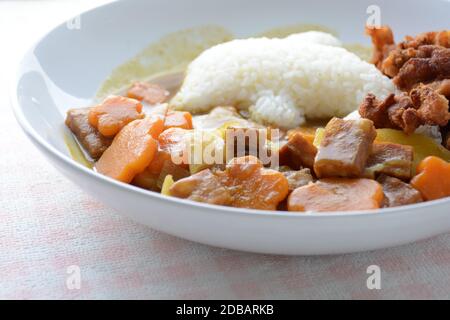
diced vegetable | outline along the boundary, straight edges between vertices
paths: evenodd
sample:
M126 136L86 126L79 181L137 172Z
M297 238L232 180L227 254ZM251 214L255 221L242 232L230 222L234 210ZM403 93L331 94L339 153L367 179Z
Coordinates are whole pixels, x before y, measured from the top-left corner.
M166 161L171 161L183 168L188 168L188 164L187 153L189 146L189 137L190 131L184 129L178 128L171 128L164 131L160 134L158 138L159 146L157 154L154 158L149 167L149 171L156 174L160 173Z
M93 127L97 128L102 135L108 137L113 137L127 124L135 120L144 118L144 114L142 112L142 105L138 100L117 96L110 96L100 104L92 108L89 113L89 122Z
M176 182L170 188L170 195L180 198L192 200L194 201L220 205L231 205L232 201L231 195L229 192L221 182L219 178L208 169L206 169L191 176Z
M411 181L411 185L415 188L420 191L425 200L430 201L450 196L450 163L444 160L434 156L430 156L421 161L417 169L417 174Z
M318 128L315 133L314 139L313 141L313 145L317 148L319 148L324 136L325 130L325 128Z
M157 151L158 144L156 139L162 131L164 126L163 120L159 117L148 117L141 120L136 120L125 126L115 138L112 144L103 154L95 166L98 172L125 183L130 183L137 174L143 172L150 164Z
M353 179L336 178L332 179L324 179L312 184L298 188L292 192L288 199L288 210L302 212L308 211L315 212L348 211L377 209L381 207L384 197L381 185L377 181L366 179Z
M280 172L263 168L261 161L252 156L247 156L233 159L227 166L225 171L217 171L214 173L208 169L204 170L189 177L178 181L171 187L170 191L171 195L181 198L186 198L191 200L213 204L229 205L235 207L269 210L275 210L280 202L281 202L287 197L289 190L288 181Z
M288 182L283 174L277 171L263 168L261 161L255 157L251 156L236 158L229 162L225 171L217 173L221 181L232 194L234 207L249 208L265 210L276 210L278 204L287 197L289 190Z
M173 186L174 182L172 175L167 175L164 180L163 185L162 183L161 194L163 195L170 196L170 188Z
M215 164L224 163L226 155L225 152L225 142L220 133L216 130L205 131L199 130L192 130L190 138L190 154L189 169L192 175L205 169L210 168Z
M127 96L130 98L136 99L152 105L163 103L168 100L170 93L163 88L157 85L144 82L135 82L130 88L127 93Z
M188 112L176 111L168 111L165 118L165 129L172 128L180 128L190 130L188 129L193 129L192 115Z

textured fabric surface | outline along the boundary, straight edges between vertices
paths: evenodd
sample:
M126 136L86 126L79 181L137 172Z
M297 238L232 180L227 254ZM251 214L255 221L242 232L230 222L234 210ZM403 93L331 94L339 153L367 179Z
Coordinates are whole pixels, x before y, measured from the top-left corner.
M399 298L450 298L450 235L445 235L429 240L401 247L373 252L348 255L319 257L285 257L250 254L209 247L169 236L132 222L90 197L51 167L26 138L19 128L10 110L6 90L8 84L8 68L29 43L29 37L46 29L54 19L72 15L76 11L92 5L92 1L54 1L34 1L30 2L0 2L0 40L11 45L11 50L0 50L0 299L16 298L21 299L41 298L60 299L110 298L114 299L237 298L339 299L354 298L384 299ZM369 290L365 284L368 276L366 272L368 265L378 265L381 269L381 290ZM67 282L70 266L78 266L81 272L81 289L68 289Z

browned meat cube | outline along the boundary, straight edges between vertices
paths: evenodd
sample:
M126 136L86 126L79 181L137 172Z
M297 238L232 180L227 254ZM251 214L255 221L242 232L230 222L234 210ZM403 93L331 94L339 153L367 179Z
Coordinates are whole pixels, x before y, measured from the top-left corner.
M383 175L378 178L378 182L382 185L385 196L385 200L384 207L394 207L412 204L419 203L423 201L423 199L419 191L415 189L410 185L396 178Z
M232 197L227 189L222 184L218 177L208 169L207 169L189 177L179 180L172 185L169 192L171 196L212 204L221 205L230 205L232 202Z
M96 160L100 158L104 151L110 146L112 142L112 138L108 138L101 135L97 129L90 125L88 119L88 115L91 108L82 108L78 109L72 109L67 112L66 124L76 137L80 143L91 157Z
M376 131L372 121L366 119L354 120L345 120L334 118L327 124L324 132L324 136L315 159L314 170L316 174L319 178L330 177L345 177L352 178L361 177L364 172L367 160L372 150L372 146L376 135Z
M412 175L413 153L413 147L404 145L385 143L377 143L373 145L372 153L367 161L365 177L375 179L376 175L380 174L384 174L404 180L409 180Z
M288 171L282 172L285 177L287 178L289 186L289 192L291 192L298 188L309 184L309 183L314 181L313 177L312 177L310 169L302 169L304 170L296 171Z
M287 143L280 149L279 153L279 157L280 165L285 165L290 167L295 170L298 170L304 167L312 169L314 166L314 160L316 156L317 152L317 148L313 145L312 141L308 140L302 133L297 132L292 135L289 139Z

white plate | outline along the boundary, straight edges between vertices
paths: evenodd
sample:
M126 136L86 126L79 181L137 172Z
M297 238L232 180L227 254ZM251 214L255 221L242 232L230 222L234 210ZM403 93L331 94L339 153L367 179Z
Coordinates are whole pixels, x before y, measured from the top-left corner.
M259 0L195 1L158 0L142 1L116 2L90 11L81 15L81 29L68 29L65 23L53 30L31 48L21 62L11 91L13 108L20 124L33 142L60 171L86 191L122 214L158 230L187 239L216 246L255 252L281 254L330 254L369 250L398 245L433 236L450 230L449 199L411 206L373 212L335 213L315 215L275 212L264 212L206 205L166 197L117 182L88 170L71 159L64 143L63 126L65 111L72 107L87 106L101 83L115 67L133 56L153 41L170 32L201 25L214 24L224 26L238 35L251 35L274 27L302 23L313 23L325 25L338 31L344 41L370 43L362 31L367 18L366 9L374 1L327 1L323 0L307 1L292 0L264 1ZM447 28L450 9L450 1L405 1L380 1L382 23L391 25L397 36Z

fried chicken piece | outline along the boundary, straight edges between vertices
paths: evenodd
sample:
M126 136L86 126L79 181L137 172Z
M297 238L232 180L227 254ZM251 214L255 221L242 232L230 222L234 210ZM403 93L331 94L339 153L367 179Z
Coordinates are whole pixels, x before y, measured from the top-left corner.
M446 30L437 32L428 32L420 34L415 37L407 36L404 41L397 44L394 43L394 38L391 29L387 26L383 26L379 28L372 28L366 27L366 34L371 36L374 47L373 59L372 62L386 75L392 78L398 75L404 65L412 59L420 59L431 58L434 51L450 48L450 30ZM419 62L412 62L413 67L407 67L410 73L414 67L418 67L425 68L425 70L420 69L422 72L427 70L428 65L432 65L431 60L427 63ZM435 57L441 64L444 62L440 57ZM420 73L422 76L431 74L437 70L430 73ZM417 80L413 83L425 82ZM436 67L438 70L440 67ZM441 77L443 80L445 77Z
M366 96L359 109L360 115L364 118L372 120L376 128L387 128L400 129L408 134L412 134L421 124L445 126L450 119L449 106L449 102L444 96L429 86L421 84L410 92L410 95L404 94L395 96L390 94L384 101L378 100L374 95L370 94Z
M371 37L374 48L372 59L372 63L380 69L383 61L387 56L395 47L395 43L393 33L389 26L384 26L377 28L366 26L365 30L366 34Z
M423 46L417 51L422 53L415 56L417 57L409 59L400 69L394 78L393 81L399 89L406 91L410 90L419 83L428 83L439 80L450 78L450 49L436 46Z
M450 79L445 79L443 80L439 80L431 83L427 85L438 93L448 98L449 100L450 96Z
M436 31L421 33L415 37L407 36L405 37L405 41L401 42L398 46L401 48L418 48L425 45L435 45L450 48L450 30L444 30L442 31Z
M450 120L449 105L449 101L445 97L426 85L421 84L410 92L410 96L413 103L417 110L419 117L423 120L423 124L432 125L446 126Z
M361 117L372 120L377 129L383 128L400 129L408 133L412 133L420 126L421 122L416 109L415 109L409 96L405 95L400 95L396 96L392 94L382 101L377 99L373 94L368 94L360 106L359 111Z

